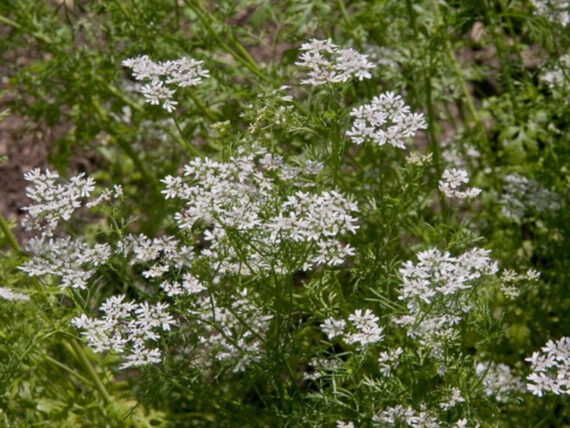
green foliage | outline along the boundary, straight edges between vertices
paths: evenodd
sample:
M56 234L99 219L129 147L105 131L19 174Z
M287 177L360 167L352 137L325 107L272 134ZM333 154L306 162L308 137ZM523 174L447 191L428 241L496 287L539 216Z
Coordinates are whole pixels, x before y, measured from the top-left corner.
M26 294L31 300L0 300L0 421L3 426L119 427L213 426L218 427L336 426L337 421L352 421L355 426L398 426L374 419L397 404L438 418L440 425L452 427L463 418L472 426L567 426L570 422L567 394L538 397L521 390L503 399L489 393L482 362L504 363L523 384L531 369L525 359L551 339L569 336L570 191L569 65L561 59L570 49L568 30L540 15L528 1L360 1L254 0L207 2L196 0L6 1L0 1L0 49L4 58L0 119L13 114L25 119L21 133L33 136L36 144L49 144L48 162L64 177L86 170L97 182L97 192L121 184L124 195L66 221L61 234L119 248L130 234L173 237L190 249L209 249L206 234L214 228L204 219L181 231L174 219L185 203L164 198L165 176L176 176L190 160L210 158L222 163L262 149L301 169L310 161L322 161L324 169L313 177L300 174L292 183L264 166L250 172L267 173L276 189L263 213L269 219L302 183L312 192L340 191L358 203L358 231L338 238L356 250L339 265L303 269L296 267L315 247L284 241L264 250L293 270L282 273L275 262L267 272L220 276L204 258L197 258L191 269L221 306L230 307L244 288L259 311L272 317L267 331L259 333L248 314L236 314L235 331L244 328L261 337L261 356L240 372L237 361L204 355L203 341L218 332L231 336L214 316L210 326L198 322L199 301L190 296L168 296L157 279L143 276L152 263L134 264L118 250L93 272L86 289L62 288L58 275L29 276L19 268L30 259L29 249L20 249L11 225L0 216L0 285ZM458 257L474 247L489 249L503 272L479 278L465 294L469 306L441 349L442 357L394 321L410 312L403 295L402 264L431 247ZM163 356L160 363L122 370L120 352L94 353L71 320L84 314L95 318L104 299L121 294L135 301L169 302L177 326L155 341ZM347 135L354 118L349 112L387 90L401 94L413 112L424 113L428 129L407 142L407 150L371 143L353 144ZM142 55L158 62L188 57L200 60L211 75L199 84L177 89L174 112L146 103L123 60ZM377 64L371 78L313 86L301 84L307 73L297 65L300 44L329 37L341 48L353 47ZM382 341L366 348L327 337L321 325L329 318L348 320L356 309L374 312L384 330ZM483 192L471 201L449 200L438 185L445 170L457 167L469 171L471 183ZM244 267L258 242L254 233L230 225L224 231ZM455 295L426 303L416 325L443 307L464 302ZM380 354L402 349L389 374L383 373ZM464 399L447 409L442 407L455 387ZM521 279L529 268L541 273L539 281ZM180 267L166 279L179 282L186 272ZM544 74L558 70L561 81L551 84ZM521 192L508 180L527 183ZM332 368L319 368L315 361L326 361ZM2 155L0 169L11 161ZM517 280L505 279L510 268Z

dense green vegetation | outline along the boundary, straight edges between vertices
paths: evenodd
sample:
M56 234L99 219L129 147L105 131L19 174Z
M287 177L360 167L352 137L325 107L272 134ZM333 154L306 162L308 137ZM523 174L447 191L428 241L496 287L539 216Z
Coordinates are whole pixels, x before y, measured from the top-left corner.
M570 298L568 294L570 253L570 103L570 35L568 28L570 6L563 1L255 0L205 2L201 0L0 0L1 126L20 117L19 136L48 147L46 157L28 162L39 168L26 172L27 189L21 188L21 226L0 217L0 425L8 427L192 427L385 427L558 427L570 425ZM0 157L0 175L14 159Z

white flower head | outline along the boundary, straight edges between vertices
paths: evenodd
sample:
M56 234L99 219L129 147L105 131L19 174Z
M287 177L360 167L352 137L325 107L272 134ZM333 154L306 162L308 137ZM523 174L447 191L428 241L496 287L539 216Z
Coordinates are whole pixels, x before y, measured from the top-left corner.
M301 49L303 52L295 64L304 67L309 68L309 78L300 82L314 86L330 83L346 82L354 76L360 80L371 78L370 70L376 67L374 64L367 60L367 56L359 53L353 49L341 49L329 39L323 40L312 39L310 42L302 44Z
M371 141L380 146L388 144L398 148L405 149L405 141L415 135L418 130L428 128L422 113L412 113L409 106L406 105L400 95L397 95L392 92L386 92L372 99L371 103L354 108L350 113L354 120L352 128L345 134L356 144L361 144L367 141Z
M439 182L439 188L448 198L459 199L466 199L475 197L481 193L481 189L474 187L463 190L459 190L461 186L469 182L468 174L467 171L454 168L450 170L447 169L443 172L442 177Z
M161 105L169 113L175 110L178 103L173 98L176 91L176 87L181 88L195 86L200 84L203 78L209 77L209 71L201 66L204 61L200 61L185 57L175 60L166 61L157 63L151 60L147 55L127 59L122 62L123 66L133 69L132 74L134 78L146 82L139 90L143 95L146 101L152 105Z

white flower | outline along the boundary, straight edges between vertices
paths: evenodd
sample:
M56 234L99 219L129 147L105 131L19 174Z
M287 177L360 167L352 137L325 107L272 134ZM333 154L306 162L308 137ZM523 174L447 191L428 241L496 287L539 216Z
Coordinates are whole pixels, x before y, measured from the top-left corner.
M423 114L411 113L409 106L407 106L399 95L396 95L392 92L386 92L372 99L371 103L353 109L349 114L355 118L351 129L346 133L355 144L361 144L367 141L372 141L381 146L385 144L389 144L398 148L405 149L405 140L415 135L419 129L428 129Z
M326 334L329 340L341 335L344 334L344 330L346 326L346 322L343 320L337 320L333 318L327 318L321 326L321 330Z
M348 344L356 344L361 347L381 341L383 338L383 328L377 325L379 318L368 309L364 311L357 309L349 316L350 326L349 332L346 332L347 324L344 320L339 320L332 318L326 319L321 326L321 330L327 335L329 340L339 336L343 336L343 340Z
M186 273L183 278L182 286L186 292L186 293L191 294L197 294L207 289L203 286L198 279L191 275L191 274Z
M317 86L326 83L331 83L346 82L356 76L359 80L368 79L372 77L369 70L375 68L375 65L367 60L367 56L359 53L353 49L339 49L330 39L324 40L313 39L310 42L302 44L301 49L303 52L295 64L300 66L309 68L309 78L301 81L302 83Z
M530 362L532 373L527 378L527 389L534 395L542 397L544 393L553 393L557 395L564 394L570 394L570 337L563 337L556 341L549 340L541 349L542 352L534 352L526 361Z
M542 213L550 211L557 211L561 209L560 195L547 189L535 180L514 174L509 174L503 178L504 185L502 198L499 203L502 205L502 211L505 216L512 219L517 218L523 218L533 211L538 213Z
M151 306L148 302L137 303L130 301L125 301L125 295L117 295L109 298L101 305L100 309L105 315L101 318L89 318L84 314L71 320L71 324L82 330L82 334L86 337L88 344L97 352L113 351L124 356L123 362L121 369L157 363L161 362L161 354L159 349L150 347L151 343L157 341L160 337L159 331L169 331L174 323L172 316L168 312L168 304L160 303Z
M221 362L227 362L233 366L232 371L237 372L243 371L250 364L259 360L262 351L264 338L268 330L272 315L266 315L255 303L257 296L248 294L247 289L243 289L237 293L237 298L228 305L221 305L213 295L199 297L195 306L196 310L190 312L195 316L198 324L202 331L200 338L203 352L210 358L212 357Z
M545 17L553 23L557 23L564 27L566 27L570 22L570 2L563 0L530 0L535 9L535 14Z
M408 336L416 338L422 343L432 348L432 354L439 358L443 349L441 344L453 336L456 327L467 313L472 309L467 292L474 286L474 282L483 276L495 274L498 270L497 263L488 257L490 252L479 248L474 248L454 258L448 252L442 253L436 249L432 249L418 253L419 263L405 262L400 269L403 281L399 299L406 303L409 313L394 319L395 323L406 328Z
M60 179L58 173L47 170L42 174L38 168L25 173L24 178L31 183L26 189L26 196L36 203L22 208L27 213L21 224L28 230L37 229L46 235L51 235L62 220L67 221L76 210L82 206L83 200L89 197L95 188L95 181L90 177L85 178L84 173L71 177L67 183Z
M84 289L89 279L96 271L97 266L104 264L111 257L111 247L106 244L96 244L91 247L79 239L73 240L69 238L48 239L43 236L39 238L33 238L29 241L27 250L33 257L19 268L31 276L55 275L61 277L62 281L60 287L65 288L70 287Z
M340 234L355 233L359 226L352 213L358 210L357 205L338 191L327 191L319 193L307 190L299 178L306 174L316 174L323 166L317 162L307 162L306 167L299 167L286 164L282 157L268 153L260 148L253 154L235 156L224 162L218 162L208 158L196 158L184 167L184 178L168 176L161 181L167 186L163 192L167 198L181 199L186 205L174 216L181 230L191 229L201 223L210 226L202 234L208 246L200 251L200 257L208 259L221 275L228 273L253 274L273 269L285 271L280 250L283 244L294 245L306 255L297 261L297 267L306 270L313 269L316 265L339 266L356 251L339 240ZM280 180L288 182L293 194L283 195L275 181L276 173ZM228 228L245 237L238 243L228 232ZM151 253L153 247L149 241L138 245Z
M380 371L383 375L387 377L391 375L393 370L399 365L400 359L403 353L402 348L398 347L398 348L380 353L378 360L380 367Z
M138 80L142 80L147 82L140 89L147 102L153 105L158 105L162 103L162 107L169 112L174 111L178 103L172 99L176 91L172 86L181 88L198 85L205 78L209 77L209 71L201 67L203 62L184 57L176 60L155 63L146 55L127 59L122 62L123 66L133 69L133 77Z
M369 309L366 309L364 313L359 309L349 316L349 321L351 321L353 326L356 330L355 332L347 334L344 339L347 344L359 344L360 346L364 346L378 342L383 339L383 328L377 325L379 318L372 313Z
M469 182L468 174L466 171L453 168L454 169L444 171L439 182L439 188L448 198L463 199L471 198L475 197L481 193L481 189L474 187L463 190L459 190L459 187Z
M373 417L373 422L378 426L384 427L387 426L405 426L419 428L436 428L441 426L441 423L431 414L425 411L416 412L413 408L400 405L386 408L380 415Z
M4 287L0 287L0 298L12 301L17 300L27 301L31 299L27 295L20 293L16 292L13 290L9 288Z
M446 401L440 403L440 408L444 410L448 410L453 407L457 404L465 401L466 400L462 397L461 392L458 388L451 388L451 390L449 396Z
M502 402L507 402L512 394L515 393L524 392L524 384L520 379L512 374L510 367L504 364L487 361L488 362L481 362L476 364L476 375L482 378L482 382L485 394L489 396L494 396L497 401Z

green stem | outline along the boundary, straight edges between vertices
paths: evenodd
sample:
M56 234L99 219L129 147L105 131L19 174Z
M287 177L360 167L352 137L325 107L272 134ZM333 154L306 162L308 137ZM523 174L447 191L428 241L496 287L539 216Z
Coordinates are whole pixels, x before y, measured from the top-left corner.
M19 252L21 251L21 248L15 236L11 230L8 223L5 219L1 213L0 214L0 229L4 234L10 245L13 249L14 251Z
M191 144L185 139L183 132L176 117L173 116L173 120L178 131L180 135L180 137L179 141L181 141L184 147L195 156L200 157L201 155L199 151Z
M75 354L78 359L82 364L93 381L98 391L101 395L107 404L111 402L111 397L107 391L104 385L92 366L87 357L81 346L77 342L75 339L70 341L64 341L64 345L71 346Z
M442 173L441 149L435 133L435 112L433 107L431 78L432 66L431 62L433 58L429 58L430 63L426 73L426 80L425 84L426 90L427 119L429 143L432 150L434 162L438 179L441 177ZM447 221L447 205L445 197L439 188L439 186L437 186L438 195L444 221Z
M413 30L415 35L417 35L418 31L416 19L416 14L413 8L412 1L410 0L406 0L406 4L410 25L410 26Z
M271 79L263 73L257 63L239 41L235 36L231 35L231 39L239 53L230 47L227 43L223 41L218 32L213 29L209 21L210 20L214 21L216 19L207 10L199 0L185 0L188 7L194 11L200 20L205 26L209 33L217 40L221 47L235 59L263 80L269 81Z
M150 173L147 170L137 153L127 141L120 137L113 137L113 135L121 134L113 132L113 125L106 112L100 105L97 100L93 99L92 104L100 118L103 126L109 133L112 137L110 138L117 143L119 147L123 150L132 161L143 177L152 187L153 191L157 192L159 188L158 180Z
M337 4L341 12L341 13L346 25L349 26L350 26L351 22L350 18L344 5L344 4L343 0L337 0Z
M90 382L89 380L79 373L67 366L56 360L48 355L47 356L46 354L45 359L63 370L72 375L76 377L83 382L87 384L91 383Z
M459 63L456 57L448 34L445 31L444 45L447 56L453 68L454 73L459 83L470 113L473 120L481 132L482 136L486 136L484 125L475 106L473 98L465 80ZM444 25L439 8L438 2L434 0L434 8L437 26L443 29Z
M187 93L188 93L190 97L199 109L213 122L219 121L217 115L210 110L192 91L188 91Z

